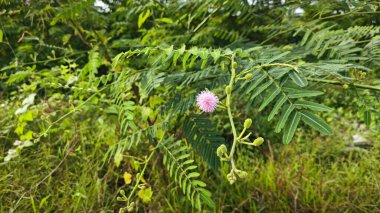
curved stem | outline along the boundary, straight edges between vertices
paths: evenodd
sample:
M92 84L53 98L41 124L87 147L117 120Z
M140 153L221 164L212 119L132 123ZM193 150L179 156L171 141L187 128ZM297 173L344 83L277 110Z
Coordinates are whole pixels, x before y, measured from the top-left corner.
M226 107L227 105L227 110L231 126L233 135L233 144L230 153L229 157L231 162L232 169L236 168L235 167L235 165L233 157L235 151L238 138L235 125L234 123L230 105L231 101L231 93L229 93L228 95L227 93L226 103L227 101ZM231 58L231 77L229 85L232 91L234 83L236 75L236 71L234 65L234 54Z

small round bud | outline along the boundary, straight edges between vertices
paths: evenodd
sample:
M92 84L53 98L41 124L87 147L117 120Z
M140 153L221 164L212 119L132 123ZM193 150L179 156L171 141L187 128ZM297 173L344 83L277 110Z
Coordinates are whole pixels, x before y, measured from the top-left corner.
M225 90L227 95L230 95L231 93L231 86L227 85L229 86L226 86Z
M244 128L248 129L251 125L252 124L252 120L250 119L246 119L244 123Z
M125 195L125 191L122 189L121 188L120 193L121 195Z
M249 174L245 171L239 170L235 170L236 173L238 177L243 179L247 177L248 175Z
M246 74L244 78L247 80L248 80L253 78L253 74L249 73L247 74Z
M256 146L260 146L264 141L265 140L261 137L258 137L260 138L256 138L253 142L253 145Z
M227 147L223 144L221 145L217 148L217 156L219 157L223 157L225 153L226 155L227 151Z
M117 197L117 201L123 201L123 198L121 197Z
M232 63L232 68L235 69L237 68L237 63L235 62Z
M350 87L346 84L344 84L343 87L344 89L348 89Z
M231 185L232 184L237 180L235 179L237 179L233 171L231 171L228 175L227 173L227 178Z

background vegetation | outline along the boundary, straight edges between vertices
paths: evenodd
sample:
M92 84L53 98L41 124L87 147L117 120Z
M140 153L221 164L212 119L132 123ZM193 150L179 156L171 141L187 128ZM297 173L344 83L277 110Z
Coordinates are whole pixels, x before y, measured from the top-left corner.
M121 211L148 212L376 212L380 211L380 146L379 141L380 95L380 4L375 1L305 0L277 0L233 1L213 0L193 1L139 0L81 0L0 0L0 212L114 212ZM236 82L231 94L231 108L237 129L242 129L245 118L252 118L250 142L260 136L266 139L260 147L238 146L235 155L236 165L248 173L247 178L238 179L232 186L226 178L230 170L230 161L220 161L216 154L217 148L224 143L231 150L233 133L225 107L226 96L224 90L230 79L235 61L237 74L241 79ZM195 105L196 94L206 89L213 91L221 100L220 106L213 114L202 113ZM244 78L247 73L253 74L252 80Z

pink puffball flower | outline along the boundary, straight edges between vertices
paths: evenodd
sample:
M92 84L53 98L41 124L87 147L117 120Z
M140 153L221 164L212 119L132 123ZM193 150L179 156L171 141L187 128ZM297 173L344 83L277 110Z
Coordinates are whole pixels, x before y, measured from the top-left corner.
M205 90L203 91L197 95L196 99L198 107L203 111L209 113L213 112L216 108L219 101L218 97L213 93L207 90Z

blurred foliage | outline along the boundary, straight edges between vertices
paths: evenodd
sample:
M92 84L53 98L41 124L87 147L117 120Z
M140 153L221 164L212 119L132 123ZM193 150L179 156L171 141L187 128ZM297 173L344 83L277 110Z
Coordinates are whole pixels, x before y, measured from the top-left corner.
M203 1L129 0L0 0L0 212L98 212L131 211L195 212L199 211L284 212L380 212L379 158L380 102L380 3L375 1L301 0L265 0L245 1L207 0ZM224 143L230 150L232 138L231 126L222 104L214 113L204 115L195 106L195 95L207 88L224 101L224 88L228 83L233 59L237 64L237 74L243 78L246 74L253 74L253 78L239 81L232 92L232 108L237 128L243 128L244 118L252 118L254 133L248 139L263 137L267 140L259 149L237 148L237 161L248 173L248 178L231 185L225 179L228 163L219 161L215 149ZM366 149L352 145L352 136L364 138Z

